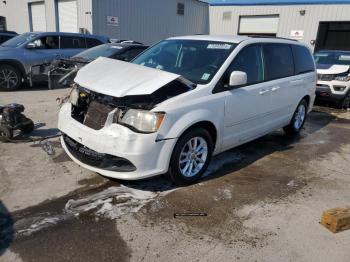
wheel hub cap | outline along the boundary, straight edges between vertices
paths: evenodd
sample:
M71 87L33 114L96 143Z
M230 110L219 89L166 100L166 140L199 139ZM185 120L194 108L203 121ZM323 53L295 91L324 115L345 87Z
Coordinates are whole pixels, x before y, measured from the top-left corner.
M5 88L10 89L16 86L18 82L18 78L16 73L13 71L8 69L4 69L0 71L0 86L1 88Z
M294 128L297 130L299 130L303 124L306 114L306 109L304 105L299 105L299 106L296 113L294 124Z
M202 169L207 159L208 149L207 142L201 137L194 137L189 140L185 145L182 150L180 154L179 163L179 168L183 176L188 177L192 177L198 174Z

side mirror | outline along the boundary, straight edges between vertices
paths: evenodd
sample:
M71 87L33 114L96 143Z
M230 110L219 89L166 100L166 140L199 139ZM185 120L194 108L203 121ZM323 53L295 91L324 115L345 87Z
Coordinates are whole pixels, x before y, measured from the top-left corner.
M37 47L35 43L31 42L27 44L26 48L29 49L35 49Z
M247 84L247 74L245 72L239 71L233 71L230 75L229 83L229 87L233 88L235 87L242 86Z

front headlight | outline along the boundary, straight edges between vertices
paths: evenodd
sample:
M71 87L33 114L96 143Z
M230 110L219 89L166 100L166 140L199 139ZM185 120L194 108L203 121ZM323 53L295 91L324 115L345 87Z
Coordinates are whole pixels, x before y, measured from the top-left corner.
M79 95L80 93L78 89L79 88L73 87L71 91L69 96L69 100L72 105L77 106L79 98Z
M121 112L123 111L119 109L116 113L117 122L123 125L124 125L128 126L137 131L147 133L152 133L158 131L164 119L165 115L165 113L155 112L151 112L146 110L132 109L127 109L126 112Z
M349 81L350 80L350 76L338 76L334 78L334 80L341 81Z

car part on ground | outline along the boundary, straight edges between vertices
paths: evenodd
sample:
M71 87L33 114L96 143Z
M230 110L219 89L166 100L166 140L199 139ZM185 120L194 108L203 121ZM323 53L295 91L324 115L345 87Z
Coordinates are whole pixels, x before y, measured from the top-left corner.
M23 113L25 109L23 105L12 103L14 104L9 104L4 106L0 106L0 141L7 142L11 140L13 136L13 132L16 130L20 130L21 132L26 134L32 132L34 128L34 124L32 120L26 117Z

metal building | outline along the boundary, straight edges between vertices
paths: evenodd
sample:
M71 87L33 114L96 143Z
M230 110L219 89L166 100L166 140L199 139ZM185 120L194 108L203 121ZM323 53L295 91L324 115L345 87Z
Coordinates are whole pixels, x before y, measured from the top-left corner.
M350 0L208 0L210 17L210 34L238 34L247 35L251 34L275 36L295 39L306 43L313 49L335 49L350 50Z
M209 16L208 5L200 0L0 0L0 28L4 29L16 31L20 33L31 31L47 31L80 32L106 35L112 38L123 39L131 39L150 44L170 36L192 34L207 34L209 31Z

